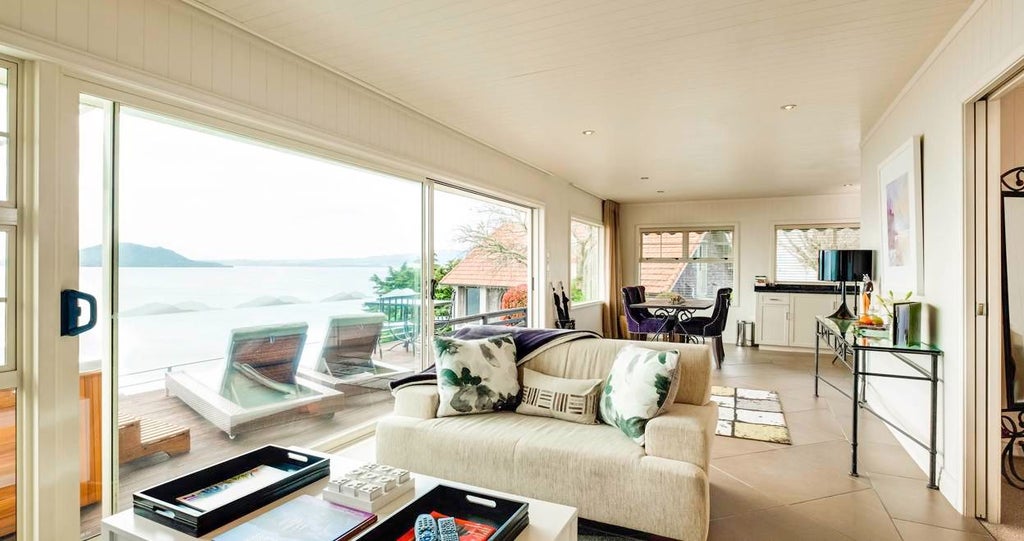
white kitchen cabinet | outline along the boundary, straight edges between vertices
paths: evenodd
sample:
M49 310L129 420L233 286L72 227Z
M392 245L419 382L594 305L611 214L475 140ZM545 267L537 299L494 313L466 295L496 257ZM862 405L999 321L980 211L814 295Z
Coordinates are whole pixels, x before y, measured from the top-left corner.
M758 335L758 344L763 345L787 345L789 337L789 311L790 309L788 304L769 304L761 304L758 313L758 318L756 322Z
M813 348L815 339L815 317L821 315L828 315L834 312L840 302L836 295L829 293L790 293L758 292L757 296L756 319L758 345L806 348Z

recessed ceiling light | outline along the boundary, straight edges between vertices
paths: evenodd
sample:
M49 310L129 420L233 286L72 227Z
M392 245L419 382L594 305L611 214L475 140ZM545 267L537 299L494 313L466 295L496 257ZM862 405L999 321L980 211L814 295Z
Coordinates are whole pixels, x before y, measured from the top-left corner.
M663 194L665 193L664 190L657 190L658 195L659 194Z
M596 133L596 131L591 129L587 129L589 130L583 130L582 133L584 135L592 135Z
M790 111L794 110L797 106L796 104L788 104L781 106L781 109L786 111Z
M648 180L651 178L648 176L642 176L641 175L640 180Z
M847 183L842 185L844 188L848 188L856 186L855 185L851 183Z

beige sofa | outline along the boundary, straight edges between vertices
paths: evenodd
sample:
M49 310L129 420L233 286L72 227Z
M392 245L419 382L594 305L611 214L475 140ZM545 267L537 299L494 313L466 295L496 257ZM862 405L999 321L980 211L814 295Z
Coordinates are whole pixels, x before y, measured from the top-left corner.
M680 384L675 401L666 412L647 423L645 448L636 444L616 428L604 424L586 425L507 412L440 418L435 418L439 400L435 386L407 387L396 392L395 412L377 424L377 461L433 476L576 507L584 518L681 540L706 540L709 524L709 484L707 475L711 445L717 419L717 407L710 399L711 352L708 346L652 343L648 347L680 351ZM606 378L619 348L637 342L595 339L570 342L549 349L523 365L542 373L565 378Z

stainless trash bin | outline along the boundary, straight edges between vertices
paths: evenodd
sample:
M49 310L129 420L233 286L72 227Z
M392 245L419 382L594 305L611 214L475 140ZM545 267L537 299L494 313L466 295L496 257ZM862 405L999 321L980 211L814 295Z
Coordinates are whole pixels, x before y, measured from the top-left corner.
M737 320L736 341L736 345L742 347L756 346L755 339L755 323L752 321Z

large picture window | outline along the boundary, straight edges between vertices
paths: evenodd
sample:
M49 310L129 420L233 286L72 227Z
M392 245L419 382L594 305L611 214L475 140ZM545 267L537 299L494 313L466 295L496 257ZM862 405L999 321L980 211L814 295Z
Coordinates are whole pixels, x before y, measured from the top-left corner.
M856 249L860 247L860 231L859 224L829 224L825 225L780 225L775 228L775 260L774 277L776 282L817 282L818 266L818 254L820 250L839 249Z
M674 292L688 298L712 298L719 288L732 287L735 279L734 250L734 229L724 228L694 228L646 229L641 231L641 250L639 266L639 282L651 293Z
M570 224L570 266L571 300L576 303L582 303L601 300L602 236L602 226L585 221L573 219Z

